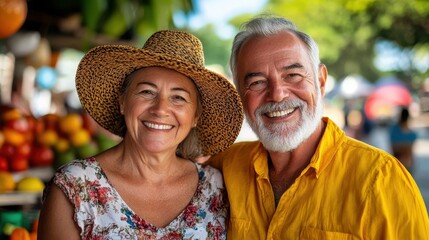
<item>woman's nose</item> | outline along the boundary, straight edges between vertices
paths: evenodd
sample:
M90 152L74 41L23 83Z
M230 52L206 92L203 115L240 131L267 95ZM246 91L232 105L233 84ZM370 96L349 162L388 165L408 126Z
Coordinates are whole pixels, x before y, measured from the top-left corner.
M157 98L153 103L152 107L151 108L151 113L153 113L160 116L168 115L169 106L169 102L168 99L162 98Z

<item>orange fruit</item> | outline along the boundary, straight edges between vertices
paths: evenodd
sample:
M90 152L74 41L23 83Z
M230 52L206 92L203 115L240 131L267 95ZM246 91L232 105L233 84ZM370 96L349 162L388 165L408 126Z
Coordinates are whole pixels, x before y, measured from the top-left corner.
M30 234L27 229L26 229L22 227L18 227L14 229L9 237L10 240L30 240Z
M31 232L30 233L30 240L37 240L37 232L33 232L35 231Z
M71 134L83 128L83 121L81 115L76 113L71 113L61 118L59 123L59 127L62 132L67 134Z
M16 183L14 179L12 174L8 172L1 171L0 174L0 193L3 192L12 191L15 189L16 185Z
M81 146L87 144L91 141L91 137L89 132L88 131L84 129L81 129L75 132L70 135L70 142L71 142L73 146Z
M14 146L18 146L23 144L26 140L27 138L25 134L12 129L5 128L3 131L4 136L5 138L5 142L7 142Z
M6 111L2 114L2 118L5 122L10 120L14 120L22 118L23 116L22 112L19 109L15 108L11 108L11 109ZM0 0L1 3L2 0Z
M39 219L36 218L33 222L31 226L31 232L36 232L38 231Z
M1 148L5 141L5 137L3 131L0 130L0 148Z
M27 14L27 4L26 0L0 0L0 38L6 38L17 32L24 22Z
M48 129L38 134L37 139L39 143L45 146L52 146L56 144L59 138L57 133L56 131L51 129Z
M45 129L56 129L60 118L60 116L56 114L50 113L43 116L42 115L43 124Z

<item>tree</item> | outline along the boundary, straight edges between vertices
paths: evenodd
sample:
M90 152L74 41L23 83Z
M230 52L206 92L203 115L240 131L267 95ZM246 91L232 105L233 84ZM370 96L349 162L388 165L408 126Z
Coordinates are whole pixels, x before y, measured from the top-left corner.
M429 55L429 1L415 0L321 0L306 1L292 0L285 1L279 0L270 0L264 9L265 11L288 18L295 22L298 28L312 35L319 45L322 62L327 65L331 75L340 80L350 74L360 74L371 81L377 80L383 73L374 66L375 46L381 41L389 41L394 43L404 51L409 52L410 64L409 68L396 70L398 74L411 81L418 82L423 80L422 76L428 74L429 64L422 72L415 67L415 57L423 59ZM238 18L243 23L243 16L230 21L236 25Z
M23 28L29 30L39 31L44 35L54 34L67 35L71 35L77 40L82 39L80 50L87 50L97 44L92 41L94 37L99 36L106 42L117 40L129 40L137 43L141 45L153 32L163 29L174 29L173 15L177 12L190 13L194 9L192 0L33 0L28 2L28 16ZM79 23L78 28L70 29L65 29L66 22L70 20L73 16L77 16Z

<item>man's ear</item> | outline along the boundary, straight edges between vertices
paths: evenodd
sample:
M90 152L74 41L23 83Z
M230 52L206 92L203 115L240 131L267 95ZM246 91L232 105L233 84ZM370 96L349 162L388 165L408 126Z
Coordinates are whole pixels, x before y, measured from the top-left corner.
M328 72L326 66L323 64L319 64L318 74L318 78L320 86L321 94L323 97L325 94L325 87L328 76Z

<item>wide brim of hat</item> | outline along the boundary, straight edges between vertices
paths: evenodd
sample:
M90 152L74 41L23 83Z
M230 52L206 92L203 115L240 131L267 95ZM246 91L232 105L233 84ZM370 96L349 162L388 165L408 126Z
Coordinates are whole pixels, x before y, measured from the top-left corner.
M80 61L76 75L76 89L83 108L88 112L99 125L115 135L119 135L122 123L118 100L120 88L127 75L140 68L154 66L164 67L181 73L192 79L196 85L201 97L202 110L197 127L197 131L204 155L213 155L228 148L235 140L240 132L243 121L243 110L240 98L235 88L226 78L203 67L176 60L144 49L121 45L106 45L93 48Z

